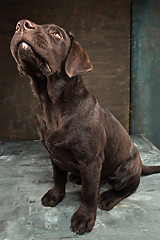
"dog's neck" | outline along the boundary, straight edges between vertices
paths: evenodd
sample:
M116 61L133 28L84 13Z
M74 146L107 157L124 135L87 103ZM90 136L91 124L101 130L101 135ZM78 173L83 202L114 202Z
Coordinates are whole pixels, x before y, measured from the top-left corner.
M71 78L61 75L56 76L54 75L48 79L47 86L47 91L50 98L54 104L57 104L62 106L66 104L70 104L70 103L74 104L78 101L81 101L81 97L85 95L84 94L88 93L84 85L83 80L81 76L76 76Z
M71 109L73 105L78 104L81 100L81 99L85 97L89 94L84 85L83 80L81 76L77 76L70 78L65 76L67 75L63 74L59 74L55 73L55 74L48 77L31 77L31 85L39 107L42 107L43 105L54 106L54 108L58 108L61 113L67 112L67 109Z
M32 89L38 103L39 104L42 100L43 98L48 96L53 103L55 104L60 102L64 100L65 99L66 101L73 100L72 98L80 97L81 93L85 92L87 91L84 85L82 77L80 75L71 78L67 77L63 74L59 74L55 73L55 74L48 77L31 76L30 79L31 79L31 83Z

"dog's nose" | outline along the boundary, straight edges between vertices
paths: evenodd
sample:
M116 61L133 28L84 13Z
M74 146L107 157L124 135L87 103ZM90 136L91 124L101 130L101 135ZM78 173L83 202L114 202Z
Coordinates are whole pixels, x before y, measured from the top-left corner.
M25 20L21 20L17 23L16 27L16 31L23 30L28 30L35 29L35 24L29 20L23 19Z

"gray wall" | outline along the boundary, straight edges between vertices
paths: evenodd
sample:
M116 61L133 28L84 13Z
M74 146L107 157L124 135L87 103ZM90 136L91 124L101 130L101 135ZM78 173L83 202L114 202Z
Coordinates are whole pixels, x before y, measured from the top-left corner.
M158 0L133 0L132 17L132 68L131 91L131 134L143 134L153 142L156 146L160 148L160 1Z

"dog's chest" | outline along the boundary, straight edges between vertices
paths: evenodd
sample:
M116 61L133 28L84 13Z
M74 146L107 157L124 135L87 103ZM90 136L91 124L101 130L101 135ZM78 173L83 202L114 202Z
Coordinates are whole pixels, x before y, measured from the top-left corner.
M74 173L75 175L79 175L78 165L75 154L75 146L74 137L70 132L70 128L63 125L61 127L54 125L55 126L52 125L48 126L45 122L45 128L42 129L44 138L44 141L45 145L49 152L52 159L55 163L58 166L62 169L66 171Z
M74 157L73 152L72 154L72 150L68 149L66 149L63 147L59 148L58 146L58 149L55 145L53 152L52 150L53 156L53 160L57 166L58 166L62 169L68 172L74 173L75 175L79 175L78 165L77 161Z
M53 160L55 164L65 171L70 172L74 174L79 176L79 169L78 171L79 165L77 160L75 157L74 150L74 146L66 140L64 139L60 142L58 138L55 138L52 143L49 143L48 145L50 149L48 150L51 151L52 160Z

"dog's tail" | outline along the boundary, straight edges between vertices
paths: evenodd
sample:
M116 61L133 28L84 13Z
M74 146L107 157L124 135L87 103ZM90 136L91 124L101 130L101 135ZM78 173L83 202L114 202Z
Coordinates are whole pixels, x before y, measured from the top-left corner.
M160 173L160 166L147 166L143 165L142 168L142 175L148 175L156 173Z

